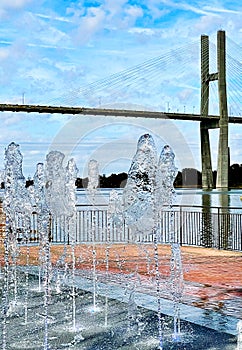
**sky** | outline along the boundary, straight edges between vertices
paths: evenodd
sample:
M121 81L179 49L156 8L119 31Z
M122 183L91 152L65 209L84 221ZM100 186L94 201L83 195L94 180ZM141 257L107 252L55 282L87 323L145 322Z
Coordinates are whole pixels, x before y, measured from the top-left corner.
M211 71L216 72L216 34L219 29L225 30L229 49L231 74L229 98L229 113L235 115L241 115L241 84L242 7L241 1L213 0L209 2L202 0L185 1L165 0L98 0L94 1L76 0L0 0L0 103L16 103L77 106L199 113L200 105L200 36L204 34L209 35L211 50ZM65 162L73 156L76 161L80 177L86 176L89 159L97 159L101 175L128 171L139 137L145 133L151 133L155 140L158 156L164 144L169 144L173 149L176 156L176 164L180 170L186 167L201 169L199 131L199 123L168 120L156 120L109 117L36 114L1 112L0 155L0 169L4 169L4 152L10 142L18 142L23 158L23 168L25 177L33 177L37 162L45 162L46 154L51 150L59 150L65 154ZM231 163L242 163L242 126L230 124L229 137ZM217 155L218 129L210 130L213 168L216 169ZM216 85L211 86L211 112L216 113L217 104L216 95Z

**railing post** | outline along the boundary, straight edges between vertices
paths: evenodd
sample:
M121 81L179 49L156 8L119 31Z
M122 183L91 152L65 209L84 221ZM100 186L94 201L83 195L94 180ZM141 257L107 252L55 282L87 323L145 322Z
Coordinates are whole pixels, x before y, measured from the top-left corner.
M180 234L179 241L180 239L180 244L182 247L183 239L183 213L182 206L180 206L180 212L179 210L180 216L180 231L179 229Z
M220 209L218 206L217 210L218 208L218 249L220 249L220 236L221 232L220 231L221 227L220 222Z
M242 252L242 231L240 231L240 249Z
M50 212L49 214L49 220L48 235L48 241L51 242L52 240L52 217Z

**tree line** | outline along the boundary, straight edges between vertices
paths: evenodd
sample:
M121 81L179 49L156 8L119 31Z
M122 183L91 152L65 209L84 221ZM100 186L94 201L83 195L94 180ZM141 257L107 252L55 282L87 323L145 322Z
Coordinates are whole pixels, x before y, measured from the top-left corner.
M187 187L202 188L202 173L196 169L192 168L185 168L181 170L183 171L178 171L176 178L174 182L174 187ZM124 172L117 174L112 174L109 176L104 175L100 175L99 180L99 188L121 188L125 187L128 175ZM242 164L234 164L229 167L229 187L240 188L242 187ZM76 183L77 188L86 188L88 183L88 178L77 178ZM214 183L215 185L216 181L217 171L213 171L213 175Z
M196 169L192 168L185 168L178 172L174 184L175 188L183 187L200 188L202 187L202 173ZM128 175L124 172L117 174L112 174L108 176L104 174L99 176L99 188L124 188L126 184ZM242 188L242 164L234 164L229 167L229 188ZM83 188L87 188L88 182L88 178L82 178L78 177L76 180L76 187L79 189ZM33 180L29 178L26 182L26 188L33 184ZM216 181L217 171L213 171L214 184ZM2 182L1 187L3 190L4 186L4 182Z

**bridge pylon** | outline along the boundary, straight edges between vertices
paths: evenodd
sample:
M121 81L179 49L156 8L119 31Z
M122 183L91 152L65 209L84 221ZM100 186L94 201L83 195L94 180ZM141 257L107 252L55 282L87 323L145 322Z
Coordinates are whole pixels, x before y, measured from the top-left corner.
M219 122L204 121L200 122L201 157L202 163L202 186L204 189L221 188L228 188L229 149L228 148L228 116L227 103L226 80L225 48L225 32L221 30L217 32L217 72L210 74L209 71L209 37L205 35L201 35L201 104L200 111L201 115L208 117L209 111L209 82L216 80L218 81L219 111ZM213 180L212 164L210 146L209 129L219 128L219 137L216 187Z

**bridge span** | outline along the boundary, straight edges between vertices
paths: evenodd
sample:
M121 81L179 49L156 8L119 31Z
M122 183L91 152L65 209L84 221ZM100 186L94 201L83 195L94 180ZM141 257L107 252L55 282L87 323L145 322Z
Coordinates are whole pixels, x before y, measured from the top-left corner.
M119 109L109 109L97 108L77 107L55 106L36 105L16 104L0 104L0 111L2 112L6 111L13 112L38 113L53 114L85 115L104 116L109 116L132 117L138 118L161 119L168 119L190 121L196 121L200 122L205 121L211 123L211 129L214 124L214 128L219 127L220 115L207 115L195 114L179 113L152 111L131 110ZM229 116L228 119L229 123L233 123L242 124L242 117Z

